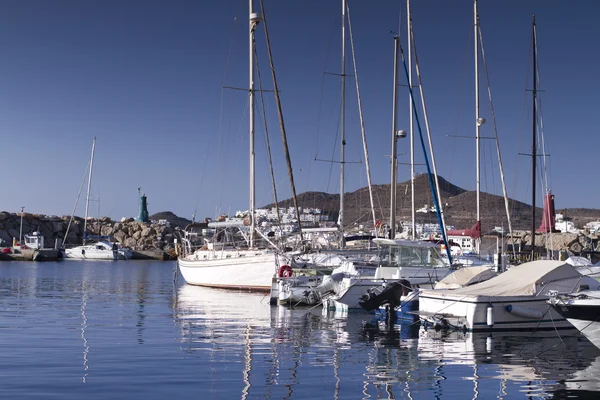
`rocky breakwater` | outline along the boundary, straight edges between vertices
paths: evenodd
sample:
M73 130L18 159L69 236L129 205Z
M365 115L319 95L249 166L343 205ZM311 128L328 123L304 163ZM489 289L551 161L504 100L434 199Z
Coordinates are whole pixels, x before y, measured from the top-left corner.
M88 218L86 229L89 235L107 236L134 251L134 255L140 257L168 259L175 256L174 241L179 228L171 226L168 222L151 222L147 223L137 222L132 218L114 221L107 217L96 219ZM74 217L72 221L70 216L51 216L27 213L16 213L0 212L0 247L12 246L13 240L19 241L21 231L23 236L37 232L44 237L45 247L54 247L57 241L68 246L82 245L84 229L84 218Z

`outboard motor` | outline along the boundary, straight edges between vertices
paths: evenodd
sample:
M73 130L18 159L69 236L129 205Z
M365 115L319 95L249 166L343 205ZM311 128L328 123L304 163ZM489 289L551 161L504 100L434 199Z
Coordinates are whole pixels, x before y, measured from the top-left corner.
M389 283L381 293L377 294L373 292L363 295L359 303L362 308L369 312L379 308L381 305L388 305L393 309L401 304L401 297L408 295L412 290L410 282L405 279Z

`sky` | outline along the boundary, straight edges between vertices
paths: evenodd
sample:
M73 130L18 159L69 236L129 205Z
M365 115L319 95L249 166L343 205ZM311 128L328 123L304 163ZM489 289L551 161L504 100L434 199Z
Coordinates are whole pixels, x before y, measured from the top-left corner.
M180 216L198 219L248 209L249 175L248 93L248 81L248 2L244 0L197 1L179 0L78 1L6 0L0 2L0 137L3 171L0 210L55 215L84 215L85 185L76 208L75 204L90 158L93 137L96 141L89 213L118 219L138 214L138 188L147 195L149 212L171 211ZM593 181L600 140L594 120L600 84L597 75L600 3L529 0L479 0L479 14L508 195L531 204L531 159L518 153L531 153L532 120L531 31L532 14L536 14L542 129L547 167L537 175L556 196L556 208L597 207L600 189ZM340 192L341 0L263 0L297 193L311 191ZM475 190L473 2L469 0L412 0L411 9L418 58L438 174L464 189ZM406 1L385 0L349 0L349 7L357 70L354 75L349 36L346 51L346 193L367 185L355 83L358 77L373 184L389 184L392 128L393 32L398 32L406 52ZM256 109L256 206L274 202L264 128L268 128L278 199L289 198L291 194L274 96L262 23L256 30L256 49L265 105ZM482 140L481 190L501 195L499 170L493 140ZM494 135L485 69L480 58L480 115L488 120L480 134L488 138ZM400 70L398 128L408 130L409 98L403 66ZM409 139L398 140L399 182L409 180ZM420 147L415 145L416 173L426 172ZM538 185L538 206L546 188Z

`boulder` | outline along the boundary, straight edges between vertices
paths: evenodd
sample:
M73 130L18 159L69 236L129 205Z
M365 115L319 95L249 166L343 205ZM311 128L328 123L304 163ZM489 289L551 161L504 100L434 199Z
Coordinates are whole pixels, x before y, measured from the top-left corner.
M147 227L143 229L141 233L141 236L145 238L149 236L154 235L154 237L156 233L154 229L150 227Z
M62 231L67 228L63 225L62 221L53 221L52 224L52 231L53 233L62 232Z
M4 230L0 230L0 239L1 239L8 243L8 244L12 244L12 237Z
M137 247L137 243L136 239L130 237L126 239L125 240L123 243L124 246L134 249Z
M114 232L112 227L109 225L103 225L101 228L101 235L105 236L109 236L113 235Z
M124 243L126 238L126 234L122 231L116 231L113 236L115 240L119 242L120 243Z

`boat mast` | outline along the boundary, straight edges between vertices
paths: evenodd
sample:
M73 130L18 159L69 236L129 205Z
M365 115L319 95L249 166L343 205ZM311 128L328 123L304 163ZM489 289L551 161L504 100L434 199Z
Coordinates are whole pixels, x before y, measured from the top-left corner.
M415 172L414 167L415 163L414 146L414 133L413 122L414 104L412 100L411 92L409 89L409 123L410 145L410 164L411 186L411 210L412 232L412 240L416 238L415 204L415 187L414 182ZM408 41L407 45L408 55L408 71L409 75L408 82L409 87L412 89L412 80L413 76L412 69L412 52L411 29L411 21L410 0L407 0L407 35Z
M260 15L253 12L253 0L249 0L249 159L249 173L250 177L249 198L249 214L250 222L249 247L252 248L254 244L255 222L254 214L255 208L255 124L254 117L255 109L254 102L255 98L254 79L254 39L255 29L261 19Z
M94 137L93 140L90 162L88 181L87 189L86 202L85 210L84 225L84 231L82 243L85 245L87 236L87 224L89 205L90 198L91 182L92 178L93 166L94 153L95 149L96 137Z
M534 261L535 243L535 238L536 220L535 216L536 206L536 167L537 149L536 145L537 115L537 56L536 33L535 15L534 13L532 23L532 32L533 54L533 88L532 92L533 96L532 125L532 207L531 230L532 241L531 252L531 261Z
M397 148L396 144L397 140L397 111L398 107L397 96L398 59L399 45L399 38L396 34L394 38L394 62L393 93L393 106L392 129L392 146L391 179L390 191L391 195L390 208L390 239L395 238L396 228L396 192L397 170Z
M476 128L476 219L479 224L480 220L480 127L483 123L483 119L480 119L479 100L479 74L478 69L479 47L478 40L479 24L478 15L477 0L474 0L474 47L475 55L474 59L475 63L474 65L475 73L475 106ZM479 255L480 238L476 238L476 251Z
M352 55L354 78L356 90L360 125L363 144L363 148L365 159L366 174L370 200L372 218L374 228L376 225L376 218L371 179L369 156L367 144L364 120L363 115L363 109L360 95L358 75L357 69L355 52L351 21L350 10L348 5L346 5L348 27L348 31Z
M339 222L340 236L340 248L345 247L344 228L344 208L345 160L345 92L345 35L346 13L346 0L342 0L342 28L341 71L341 105L340 126L341 136L340 159L340 206L338 222Z

